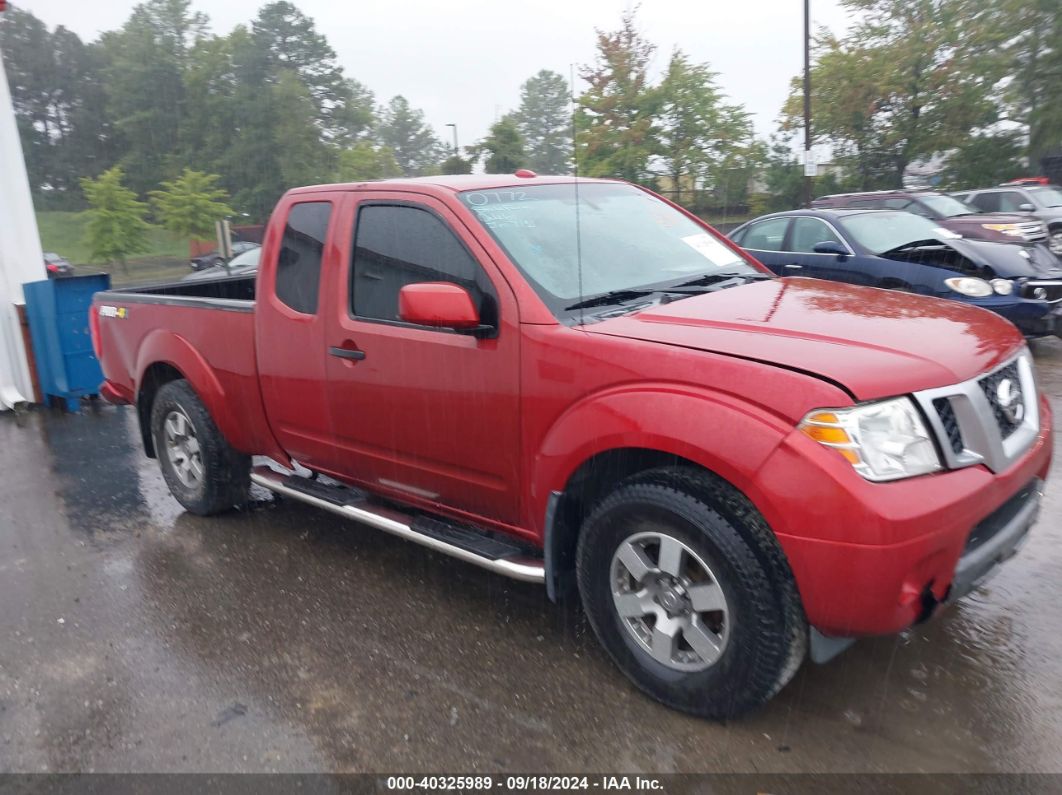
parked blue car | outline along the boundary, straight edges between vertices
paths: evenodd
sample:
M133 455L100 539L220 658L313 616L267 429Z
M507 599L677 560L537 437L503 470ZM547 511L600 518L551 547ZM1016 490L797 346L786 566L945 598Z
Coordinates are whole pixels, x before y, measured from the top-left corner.
M965 239L923 217L903 211L856 210L797 210L760 217L735 229L729 237L778 275L812 277L958 300L997 312L1015 324L1028 338L1062 334L1062 269L1057 258L1042 244L1004 243Z

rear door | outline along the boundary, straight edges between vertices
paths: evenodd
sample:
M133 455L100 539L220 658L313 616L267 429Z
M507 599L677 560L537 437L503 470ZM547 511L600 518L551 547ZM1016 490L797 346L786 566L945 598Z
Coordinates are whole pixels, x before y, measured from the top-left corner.
M299 201L298 195L285 199L278 205L263 248L256 308L256 349L262 396L270 426L281 447L296 461L314 469L324 467L331 458L330 425L325 379L323 315L319 298L322 267L336 264L337 250L327 245L338 194L332 194L333 198Z
M775 273L781 275L795 275L785 268L787 261L783 248L790 219L786 217L777 217L755 221L749 224L735 242L752 253L757 259Z
M330 305L325 340L329 406L335 449L334 471L353 480L413 502L427 503L512 524L518 523L520 441L518 312L514 296L472 234L443 203L426 195L352 193L352 229L343 236L352 242ZM493 332L481 337L403 322L398 315L398 293L405 284L440 281L455 283L467 289L479 309L482 324L494 326Z

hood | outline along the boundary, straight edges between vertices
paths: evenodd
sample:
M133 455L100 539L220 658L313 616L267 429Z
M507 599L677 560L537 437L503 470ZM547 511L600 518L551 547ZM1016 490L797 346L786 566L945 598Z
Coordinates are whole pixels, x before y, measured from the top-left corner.
M991 312L957 302L807 278L782 278L748 284L655 306L649 309L583 327L587 332L634 339L741 357L808 373L839 384L858 400L876 399L965 381L1004 361L1024 343L1021 335L1010 323Z
M1023 215L1004 213L989 214L985 213L954 216L937 219L936 223L946 228L958 231L964 228L979 227L983 224L1017 224L1026 223L1037 220L1027 215Z
M995 276L1006 278L1062 278L1062 265L1044 244L1024 244L1016 242L998 242L963 238L942 240L943 244L955 250L986 271L983 275L988 278Z

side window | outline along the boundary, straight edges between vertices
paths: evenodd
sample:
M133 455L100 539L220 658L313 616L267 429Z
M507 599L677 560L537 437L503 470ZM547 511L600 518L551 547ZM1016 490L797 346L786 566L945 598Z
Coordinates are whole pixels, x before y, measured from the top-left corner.
M978 194L969 200L972 204L984 212L1000 212L1000 193L996 192L987 192Z
M850 208L867 209L880 209L883 205L882 200L874 198L868 198L864 199L855 199L843 205Z
M897 210L907 210L913 212L918 212L910 199L904 198L890 198L885 200L880 204L884 209Z
M747 233L748 233L749 227L746 227L731 235L730 236L731 240L739 246L743 245L743 241Z
M769 219L751 224L747 229L743 239L743 247L754 250L767 251L781 251L789 218L781 218Z
M789 250L798 253L814 253L814 247L817 243L831 241L844 245L835 233L831 230L829 226L820 219L808 217L798 217L793 219L793 225Z
M407 284L441 281L455 283L467 289L479 310L483 324L497 324L497 309L492 286L483 270L444 222L427 210L401 205L368 205L360 209L356 223L351 285L351 310L356 317L394 321L398 320L398 293Z
M1001 212L1020 212L1019 207L1025 201L1019 192L1013 191L1006 191L998 194L999 198Z
M278 299L294 310L306 314L315 314L317 310L318 292L323 251L332 205L328 202L307 202L292 205L283 234L277 265L275 291Z

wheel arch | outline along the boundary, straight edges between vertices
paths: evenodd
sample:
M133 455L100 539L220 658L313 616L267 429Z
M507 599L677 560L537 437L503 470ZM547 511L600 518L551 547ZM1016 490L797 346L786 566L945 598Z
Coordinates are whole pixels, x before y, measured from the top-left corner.
M203 402L224 437L232 442L234 432L238 435L239 428L227 407L224 390L210 366L188 341L169 331L157 330L145 339L139 351L137 370L136 405L142 440L147 457L156 457L151 432L151 410L158 392L165 384L178 379L185 379Z
M582 522L595 505L621 482L641 472L668 466L704 471L724 481L756 505L755 473L791 430L791 424L735 396L707 390L670 385L644 389L617 391L585 401L562 417L549 432L537 458L531 487L546 487L531 497L541 524L547 572L547 590L553 600L570 592L574 582L574 552ZM644 425L646 416L655 417L651 430Z

